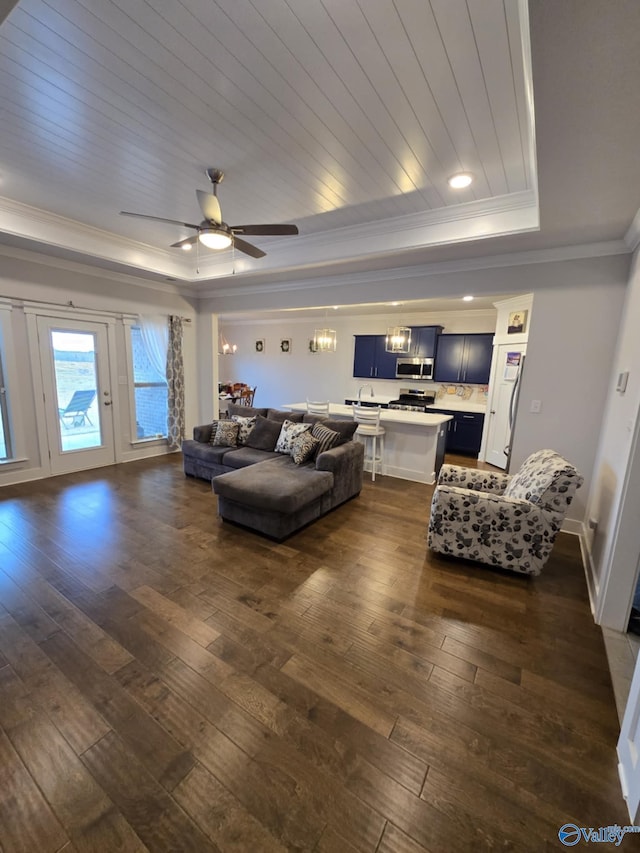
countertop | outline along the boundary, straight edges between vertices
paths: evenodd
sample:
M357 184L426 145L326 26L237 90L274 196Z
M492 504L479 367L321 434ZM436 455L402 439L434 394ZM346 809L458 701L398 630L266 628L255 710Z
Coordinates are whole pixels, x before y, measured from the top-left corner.
M381 423L390 424L394 423L401 424L409 424L426 427L435 427L451 419L451 416L390 409L381 409ZM329 414L344 417L352 418L353 414L352 407L347 405L330 403ZM301 411L306 412L308 405L304 403L283 404L281 408L297 412Z
M468 402L455 397L452 401L449 397L443 397L428 408L444 409L456 412L461 411L476 413L486 414L487 409L485 404Z

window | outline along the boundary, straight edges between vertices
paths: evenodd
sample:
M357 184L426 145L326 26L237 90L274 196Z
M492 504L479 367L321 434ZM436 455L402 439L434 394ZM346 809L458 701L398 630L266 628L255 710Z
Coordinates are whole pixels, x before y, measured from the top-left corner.
M140 326L132 325L130 331L133 370L136 440L167 437L167 383L157 356L154 364L154 354L150 352L145 342Z

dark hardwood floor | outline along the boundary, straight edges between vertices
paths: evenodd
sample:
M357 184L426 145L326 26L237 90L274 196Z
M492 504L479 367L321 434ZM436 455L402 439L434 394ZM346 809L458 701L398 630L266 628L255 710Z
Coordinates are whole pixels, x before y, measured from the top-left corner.
M280 545L220 521L209 484L183 477L179 455L4 488L0 493L0 844L4 853L72 851L228 851L252 853L289 850L392 853L559 850L558 828L568 821L590 828L628 822L615 767L618 724L601 633L591 619L577 538L561 535L544 575L533 580L435 557L426 550L425 533L432 487L385 478L366 484L362 495Z

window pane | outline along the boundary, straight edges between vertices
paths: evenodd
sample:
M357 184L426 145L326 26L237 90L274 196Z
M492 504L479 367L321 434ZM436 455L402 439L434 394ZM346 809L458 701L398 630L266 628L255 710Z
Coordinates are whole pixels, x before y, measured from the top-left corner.
M101 446L102 440L100 418L97 396L97 377L95 353L95 336L88 332L51 331L58 410L60 425L61 450L64 452Z
M3 411L3 407L0 407L0 459L7 459L9 455L8 452L6 437L5 435L6 431L5 419Z
M136 422L136 438L167 437L167 386L165 377L153 363L148 353L139 327L131 326L131 338L133 361L135 410Z

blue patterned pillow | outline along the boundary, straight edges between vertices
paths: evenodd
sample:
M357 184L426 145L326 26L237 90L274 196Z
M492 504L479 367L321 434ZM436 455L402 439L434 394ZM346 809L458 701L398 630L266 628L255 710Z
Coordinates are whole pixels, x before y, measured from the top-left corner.
M312 436L310 431L308 430L299 434L292 442L291 456L295 464L299 465L312 459L320 442Z
M301 433L310 430L311 424L295 423L286 419L282 425L279 437L275 447L275 451L281 453L291 455L292 444L295 438Z
M333 447L339 442L340 436L338 432L328 428L321 423L317 422L313 425L311 433L314 438L318 440L318 447L316 452L316 456L325 451Z

